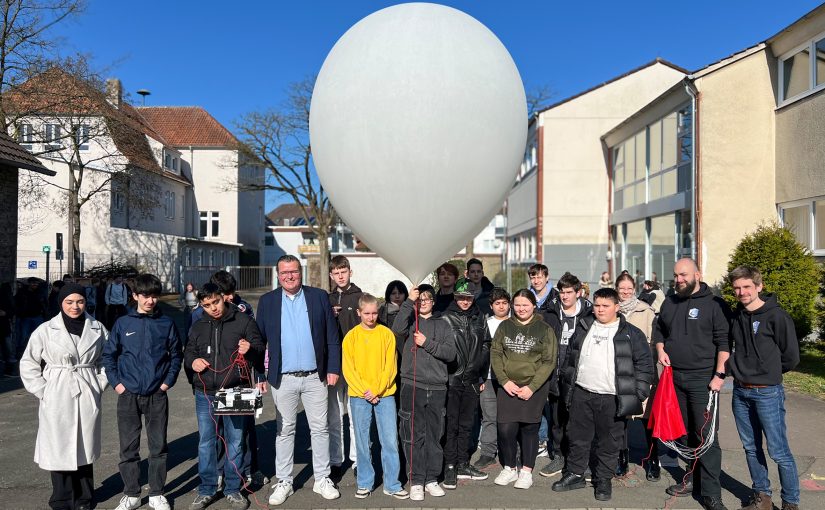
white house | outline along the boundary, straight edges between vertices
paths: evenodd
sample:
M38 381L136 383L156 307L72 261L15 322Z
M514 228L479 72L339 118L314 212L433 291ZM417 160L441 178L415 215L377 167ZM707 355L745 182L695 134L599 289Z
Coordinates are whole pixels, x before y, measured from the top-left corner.
M122 99L122 86L119 80L108 80L105 93L57 69L53 69L29 80L6 96L14 111L23 112L16 120L19 143L36 155L43 165L57 174L53 178L20 173L21 209L18 221L18 259L25 259L42 252L44 246L54 247L56 234L63 234L65 255L64 269L71 272L75 257L83 270L112 261L126 262L158 275L170 291L178 289L183 255L196 247L210 253L232 253L237 258L237 246L200 240L196 235L194 216L195 205L191 174L172 162L182 160L182 154L149 124L142 114ZM71 187L70 166L84 171L78 195L83 200L88 197L81 209L79 250L75 254L72 249L73 222L66 191ZM28 269L22 268L17 275L29 276ZM31 271L31 275L40 276L41 271ZM213 254L211 262L219 262Z

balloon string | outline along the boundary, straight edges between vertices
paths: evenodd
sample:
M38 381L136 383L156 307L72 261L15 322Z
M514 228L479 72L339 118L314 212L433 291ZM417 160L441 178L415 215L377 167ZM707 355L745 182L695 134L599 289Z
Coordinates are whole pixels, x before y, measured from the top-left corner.
M409 466L409 474L408 478L411 489L413 481L412 479L413 461L414 433L414 419L415 405L416 383L416 373L417 345L414 339L413 345L411 350L413 354L413 376L412 399L411 407L410 430L410 443ZM414 306L415 328L415 333L419 333L419 302L417 299Z

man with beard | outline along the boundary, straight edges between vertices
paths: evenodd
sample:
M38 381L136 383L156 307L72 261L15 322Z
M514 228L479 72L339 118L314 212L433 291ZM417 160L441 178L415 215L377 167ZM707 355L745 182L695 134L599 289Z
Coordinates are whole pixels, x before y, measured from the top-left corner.
M708 389L717 392L721 390L726 376L725 366L730 354L728 337L730 309L722 299L713 295L706 283L700 281L701 274L694 260L685 257L676 262L674 269L675 294L667 298L663 304L658 318L654 325L653 337L656 344L659 364L672 367L674 387L688 435L688 446L695 448L709 435L711 419L706 419L704 415L709 399ZM721 451L716 436L706 453L699 458L693 474L693 481L669 486L666 492L674 496L687 496L692 493L696 481L701 498L701 504L707 510L726 510L721 498L720 474L721 470Z

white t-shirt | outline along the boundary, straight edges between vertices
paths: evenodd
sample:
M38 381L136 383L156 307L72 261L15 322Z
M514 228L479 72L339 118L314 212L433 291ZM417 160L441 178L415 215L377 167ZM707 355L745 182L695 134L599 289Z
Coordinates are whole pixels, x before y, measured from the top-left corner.
M589 330L582 344L578 366L577 385L593 393L616 395L615 382L615 352L613 340L620 323L618 319L613 323L605 325L595 321Z
M492 316L487 319L487 326L489 330L491 338L493 338L500 324L508 319L506 318L500 319L495 316ZM487 379L494 379L495 377L492 371L491 364L488 370L488 374Z

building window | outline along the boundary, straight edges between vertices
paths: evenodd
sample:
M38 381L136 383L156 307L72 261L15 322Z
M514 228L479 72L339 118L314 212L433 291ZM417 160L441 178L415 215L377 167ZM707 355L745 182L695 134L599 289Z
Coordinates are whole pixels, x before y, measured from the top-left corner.
M825 197L816 197L811 199L780 205L780 213L783 225L790 230L801 244L812 250L815 255L821 256L825 255Z
M203 266L203 249L198 249L197 256L197 266Z
M779 91L780 103L788 102L805 96L809 92L825 88L825 34L820 34L783 56L779 60Z
M192 264L192 249L187 247L185 253L185 265L187 266L191 266Z
M268 234L265 235L265 246L274 246L274 237L273 235L268 233Z
M214 250L210 250L209 253L209 266L215 267L215 252Z
M168 152L164 151L164 167L167 168L171 168L171 156Z
M25 148L31 150L34 142L34 135L33 126L27 123L23 123L18 126L18 142Z
M114 211L120 213L124 212L125 208L125 196L123 192L118 191L113 194L113 202L112 207Z
M44 128L45 130L45 134L44 138L46 145L46 149L56 149L61 147L61 130L59 124L46 124Z
M165 191L165 202L164 206L165 212L165 217L168 219L174 219L175 215L176 207L176 197L175 192Z
M200 211L199 217L200 219L200 225L199 234L201 238L218 237L220 232L219 219L219 212L215 211Z
M90 126L88 125L82 124L75 127L75 139L77 144L78 150L84 151L89 150Z
M178 169L178 158L173 158L172 161L172 169L175 171L179 170Z

